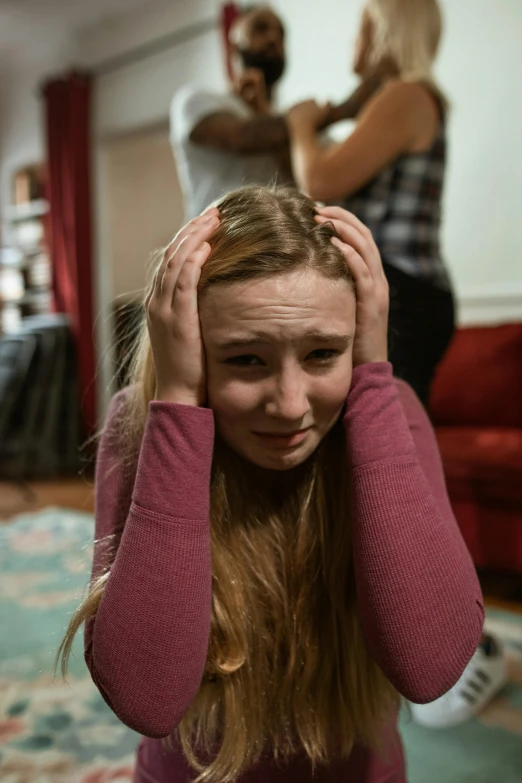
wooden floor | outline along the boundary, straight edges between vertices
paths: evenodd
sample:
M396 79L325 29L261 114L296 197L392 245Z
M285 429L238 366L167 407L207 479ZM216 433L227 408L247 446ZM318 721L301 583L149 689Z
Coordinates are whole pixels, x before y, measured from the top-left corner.
M0 521L7 521L18 514L29 513L50 506L55 506L89 512L94 511L94 497L92 479L87 477L75 479L64 479L56 481L42 482L33 482L26 484L6 482L0 482Z
M29 513L50 506L66 508L92 513L94 509L94 495L92 478L87 476L83 478L23 484L0 482L0 523L8 521L19 514ZM490 605L508 609L522 613L522 575L488 571L479 574L486 601Z

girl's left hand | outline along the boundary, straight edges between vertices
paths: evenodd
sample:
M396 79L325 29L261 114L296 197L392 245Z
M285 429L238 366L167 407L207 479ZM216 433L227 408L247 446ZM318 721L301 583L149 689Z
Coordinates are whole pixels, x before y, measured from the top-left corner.
M291 129L293 128L297 129L301 126L311 127L317 129L326 124L326 121L331 111L331 105L328 103L320 106L315 100L306 100L291 107L286 114L287 121Z
M388 361L387 342L389 299L389 289L378 248L369 229L351 213L339 207L316 207L317 214L315 220L319 223L332 223L339 238L333 237L332 242L342 251L355 282L357 304L356 309L356 329L353 353L353 365L357 366L364 363Z

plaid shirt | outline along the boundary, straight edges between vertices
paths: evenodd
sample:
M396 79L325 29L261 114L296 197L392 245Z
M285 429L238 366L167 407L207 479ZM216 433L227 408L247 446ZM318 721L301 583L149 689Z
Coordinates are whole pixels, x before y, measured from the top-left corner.
M428 282L442 289L450 290L450 281L440 253L439 233L441 218L441 203L446 160L446 142L444 125L443 123L431 148L426 152L403 155L388 165L367 185L357 193L343 202L342 206L352 212L371 230L384 261L410 275Z

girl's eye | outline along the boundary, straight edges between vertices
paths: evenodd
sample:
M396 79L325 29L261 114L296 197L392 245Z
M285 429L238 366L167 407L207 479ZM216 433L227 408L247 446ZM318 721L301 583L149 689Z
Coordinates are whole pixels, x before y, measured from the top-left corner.
M238 356L227 359L225 363L235 366L242 367L258 366L262 364L260 359L254 355L242 355Z
M246 354L227 358L224 363L237 367L257 367L264 366L264 361L257 356L250 354ZM305 360L320 363L326 363L337 357L340 352L334 349L318 349L308 354Z
M317 349L308 355L307 359L311 359L313 361L320 361L325 362L334 358L339 355L339 351L331 349Z

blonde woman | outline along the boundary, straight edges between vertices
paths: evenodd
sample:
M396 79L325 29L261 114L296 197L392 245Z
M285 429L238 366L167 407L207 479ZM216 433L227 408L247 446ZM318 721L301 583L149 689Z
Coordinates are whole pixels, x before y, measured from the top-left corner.
M479 641L483 619L482 599L475 572L449 506L434 436L424 411L409 386L393 379L386 348L388 292L379 254L369 232L354 216L339 208L318 208L298 193L251 187L230 194L179 232L159 263L146 300L146 316L132 384L113 400L100 446L97 467L96 542L91 590L72 622L63 647L65 664L75 630L86 620L86 659L94 680L109 705L123 722L142 734L135 783L187 783L194 780L216 783L346 783L405 783L404 759L396 727L399 696L426 702L447 691L459 677Z
M433 67L440 41L442 24L437 0L366 0L354 60L354 69L363 82L378 73L381 77L381 87L359 112L353 132L342 142L326 149L317 142L316 131L330 111L309 100L289 110L288 119L295 180L312 198L340 204L356 214L371 230L380 251L390 288L390 357L397 375L410 383L424 404L428 404L430 384L436 367L454 331L454 306L450 281L440 250L441 203L446 165L446 133L447 103L433 75Z

